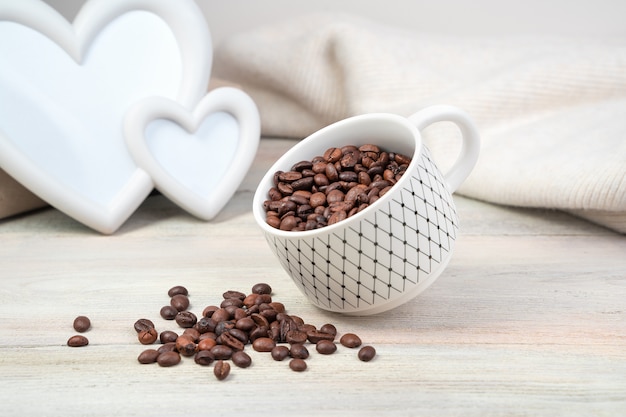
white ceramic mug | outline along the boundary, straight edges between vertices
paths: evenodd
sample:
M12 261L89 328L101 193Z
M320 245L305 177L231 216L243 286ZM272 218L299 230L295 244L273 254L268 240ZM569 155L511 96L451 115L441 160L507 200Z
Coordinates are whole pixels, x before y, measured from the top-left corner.
M360 315L376 314L396 307L412 299L434 282L447 265L452 255L458 229L458 218L451 194L457 189L471 172L478 158L480 142L476 127L467 114L458 108L450 106L430 106L407 118L391 114L367 114L346 119L323 128L298 143L281 157L268 171L258 186L253 201L253 213L271 249L296 285L314 305L329 311ZM349 145L359 146L368 143L375 144L384 150L412 156L412 160L406 172L388 192L364 210L340 222L310 231L282 231L267 224L263 204L273 183L275 171L289 171L295 163L322 155L327 148ZM435 165L427 148L423 145L420 131L439 120L452 122L459 127L462 138L461 151L454 165L444 175Z

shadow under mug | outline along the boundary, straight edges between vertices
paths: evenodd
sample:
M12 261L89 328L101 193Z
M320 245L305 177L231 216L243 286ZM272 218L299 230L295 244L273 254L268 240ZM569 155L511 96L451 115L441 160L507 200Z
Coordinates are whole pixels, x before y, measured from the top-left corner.
M293 281L310 302L324 310L356 315L376 314L397 307L414 298L437 279L451 259L458 230L458 219L452 195L474 168L479 155L480 141L476 127L468 115L457 107L439 105L427 107L407 118L392 114L376 113L352 117L332 124L316 132L299 142L282 156L268 171L259 184L253 200L253 214L271 249ZM412 160L405 173L389 191L364 210L340 222L310 231L283 231L268 225L263 205L273 184L275 171L289 171L295 163L305 160L309 161L329 148L350 145L360 146L365 144L376 144L383 150L411 156ZM437 168L427 148L423 145L420 131L432 124L441 121L456 123L461 133L462 147L456 161L445 174Z

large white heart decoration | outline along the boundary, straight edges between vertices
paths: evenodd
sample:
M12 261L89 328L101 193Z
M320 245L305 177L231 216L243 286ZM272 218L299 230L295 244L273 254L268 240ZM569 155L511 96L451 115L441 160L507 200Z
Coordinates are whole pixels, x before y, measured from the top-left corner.
M86 3L72 24L43 2L35 0L0 0L0 167L41 198L73 218L102 233L112 233L127 219L150 192L154 185L150 176L136 165L126 147L123 131L124 116L130 106L146 97L163 96L192 109L206 92L212 61L212 49L209 31L201 12L193 0L92 0Z
M125 132L128 148L136 163L151 176L158 190L185 210L204 220L210 220L216 216L238 188L250 166L257 151L260 134L260 121L257 107L249 96L240 90L229 87L222 87L209 92L200 102L192 112L174 101L159 97L148 98L138 103L126 115Z

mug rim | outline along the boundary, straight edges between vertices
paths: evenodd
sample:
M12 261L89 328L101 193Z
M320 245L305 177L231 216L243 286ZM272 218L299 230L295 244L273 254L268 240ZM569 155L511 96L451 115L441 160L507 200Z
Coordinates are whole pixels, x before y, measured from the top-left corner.
M339 128L348 129L353 125L361 123L365 120L372 122L379 122L401 126L411 133L413 138L411 161L406 172L413 171L423 151L423 145L420 130L408 118L390 113L368 113L347 118L328 125L299 141L274 162L258 184L253 199L253 214L256 221L263 231L279 237L292 239L309 238L339 230L357 222L391 198L395 188L405 182L410 180L410 175L404 175L393 185L392 189L362 211L355 214L334 224L311 230L298 231L282 230L270 226L266 220L266 214L262 203L268 199L268 193L273 184L273 177L276 171L287 165L289 170L295 163L304 160L310 160L316 156L311 154L302 158L296 157L312 146L313 142L326 135L331 131ZM343 146L354 143L339 143ZM377 143L369 141L378 146L382 146Z

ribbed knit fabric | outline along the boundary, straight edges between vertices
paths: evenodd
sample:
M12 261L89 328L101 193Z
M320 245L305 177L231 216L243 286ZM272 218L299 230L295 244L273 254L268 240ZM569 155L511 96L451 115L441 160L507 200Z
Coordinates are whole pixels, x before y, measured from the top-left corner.
M237 84L252 96L260 109L263 136L302 138L329 123L354 115L373 112L390 112L407 116L431 104L451 104L465 109L477 123L482 139L481 157L474 171L458 192L466 196L506 205L562 209L626 234L626 40L580 40L545 37L466 38L402 31L351 16L318 14L305 16L231 37L216 47L213 75ZM452 162L458 149L458 131L445 123L439 123L424 131L425 142L444 171Z

